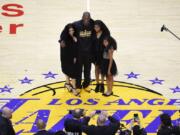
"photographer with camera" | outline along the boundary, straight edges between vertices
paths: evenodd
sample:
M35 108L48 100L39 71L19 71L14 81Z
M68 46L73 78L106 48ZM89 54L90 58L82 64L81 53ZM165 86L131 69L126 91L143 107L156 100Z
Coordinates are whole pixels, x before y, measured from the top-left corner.
M117 133L119 135L131 135L131 130L128 129L124 124L120 123L120 125L119 129Z
M120 125L119 121L118 121L111 116L108 116L107 112L105 111L97 111L96 113L92 112L90 116L93 116L91 117L86 117L86 123L85 121L86 125L85 125L82 126L82 131L88 135L115 135L118 130ZM90 119L96 114L99 114L97 121L97 125L87 125L88 122L89 124ZM108 124L106 124L106 123L108 119L110 123Z
M142 128L140 119L138 115L139 114L134 114L134 116L132 120L131 121L130 125L130 129L133 134L134 135L147 135L147 133L144 128Z
M67 118L64 123L64 125L66 132L67 135L82 135L82 127L83 125L87 125L90 118L94 116L96 112L95 111L90 114L90 115L86 117L85 114L85 110L83 109L74 109L76 110L72 110L69 112L72 116L72 118Z

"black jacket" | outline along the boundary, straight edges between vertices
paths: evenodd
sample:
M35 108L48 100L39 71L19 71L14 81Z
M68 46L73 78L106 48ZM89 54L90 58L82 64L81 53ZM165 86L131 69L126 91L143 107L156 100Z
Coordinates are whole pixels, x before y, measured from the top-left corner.
M88 135L115 135L117 131L118 130L120 125L119 121L118 121L112 117L108 117L108 118L110 122L108 125L104 126L98 126L92 125L88 126L86 125L82 126L82 131Z
M74 42L74 41L71 37L64 40L64 41L66 45L63 49L61 46L61 62L64 63L69 63L73 64L73 59L76 58L77 58L78 52L78 43Z
M40 130L42 131L39 131L33 135L54 135L54 133L44 130Z
M77 32L77 36L79 45L78 51L80 55L83 54L83 55L87 55L92 54L93 40L94 35L95 37L94 26L94 22L91 18L89 25L85 26L83 25L83 21L81 20L73 23ZM63 41L66 37L65 36L65 31L61 31L63 32L61 33L59 42Z
M104 51L103 41L105 37L110 36L109 32L108 34L102 33L102 34L98 39L97 36L94 36L93 39L93 45L92 52L94 57L93 58L93 62L98 65L100 65L103 58L103 49Z
M158 130L157 135L180 135L180 127L176 126L172 126L166 127L168 126L163 126L163 128L162 126L160 130Z
M80 120L70 119L70 118L65 120L64 125L65 129L67 133L67 134L68 135L68 133L71 133L71 135L74 135L72 134L77 135L82 135L82 127L83 125L87 125L89 120L89 118L88 117L84 117L84 118Z
M9 119L5 118L0 115L0 135L15 135L15 132L12 125L11 121Z

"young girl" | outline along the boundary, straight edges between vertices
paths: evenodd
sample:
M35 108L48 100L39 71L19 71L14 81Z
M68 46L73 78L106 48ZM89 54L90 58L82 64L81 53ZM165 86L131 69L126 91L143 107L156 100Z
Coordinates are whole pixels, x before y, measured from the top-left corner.
M116 49L117 49L117 45L115 39L109 36L105 38L104 38L103 42L104 48L103 53L103 57L101 67L101 73L104 77L102 79L102 82L104 82L104 78L105 76L106 77L107 85L107 89L106 93L102 94L105 96L108 96L113 95L113 90L112 92L113 84L113 75L114 77L117 73L117 67L115 61L113 59L113 54Z
M102 81L100 84L100 75L101 73L100 68L102 60L103 52L103 39L108 36L110 36L110 32L104 23L100 20L96 20L94 23L94 27L95 33L93 52L94 52L94 61L95 69L96 85L95 92L99 92L99 91L103 93L104 91L104 85ZM102 76L101 77L102 79Z
M64 33L63 40L64 44L63 48L61 45L61 63L62 71L65 75L66 77L66 81L65 86L68 90L69 92L73 92L74 95L78 96L79 94L79 92L77 92L76 87L77 69L77 61L78 43L76 33L76 32L75 28L73 24L70 24L66 25L63 31ZM72 79L72 84L70 80L70 79Z

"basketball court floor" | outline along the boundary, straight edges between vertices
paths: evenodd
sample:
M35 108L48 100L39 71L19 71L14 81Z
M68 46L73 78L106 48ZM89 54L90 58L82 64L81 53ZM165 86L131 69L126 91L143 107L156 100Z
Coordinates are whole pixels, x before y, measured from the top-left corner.
M14 111L12 120L17 134L30 135L37 131L35 124L39 118L43 119L47 124L47 129L56 131L63 128L64 119L69 116L67 111L76 108L84 108L88 113L94 110L106 110L124 124L128 128L134 113L138 113L143 126L149 134L155 134L159 123L159 115L162 113L169 113L172 117L173 123L177 124L180 120L179 114L180 104L180 41L170 33L166 31L161 32L160 30L163 24L171 31L180 36L180 0L82 0L52 0L54 1L42 0L34 1L2 0L0 3L0 81L0 108L6 106L10 107ZM115 78L114 89L114 95L105 99L100 93L94 93L95 84L94 80L89 88L93 89L88 93L82 90L81 97L76 97L69 93L64 87L65 77L61 71L60 58L60 46L58 43L60 33L66 24L81 19L83 11L91 11L91 15L94 20L98 19L103 20L110 30L113 37L117 40L118 48L114 54L114 58L118 67L118 74ZM8 4L19 4L24 14L18 17L8 17L1 14L6 12L3 7ZM23 24L23 26L18 28L15 34L10 34L10 24ZM94 65L92 65L92 79L94 79ZM92 119L91 124L96 122L96 117ZM13 14L13 12L9 11L7 12Z

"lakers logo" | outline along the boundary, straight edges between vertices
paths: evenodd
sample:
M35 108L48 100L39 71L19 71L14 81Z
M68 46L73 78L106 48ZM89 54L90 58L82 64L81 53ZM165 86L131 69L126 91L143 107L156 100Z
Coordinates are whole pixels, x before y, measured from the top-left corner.
M92 33L93 32L89 31L85 30L86 31L81 31L80 33L80 37L90 37Z
M63 123L66 118L70 117L69 110L77 108L82 108L90 112L94 110L106 110L117 119L123 123L127 128L129 125L134 113L138 113L141 120L143 126L149 134L155 134L156 131L160 122L158 116L162 113L166 113L170 114L174 123L178 120L178 111L175 105L178 104L178 99L168 99L164 97L159 93L144 87L128 83L122 82L115 82L113 92L114 90L114 95L104 98L101 93L94 93L95 86L95 82L92 82L90 86L91 91L92 92L88 93L82 89L81 97L75 97L64 88L64 81L55 83L44 85L28 91L20 95L20 97L15 99L0 99L7 102L6 106L13 108L14 112L13 119L13 123L17 133L26 135L30 135L37 131L35 124L38 119L43 119L47 124L47 129L54 131L56 131L64 128ZM95 119L93 119L91 124L95 123Z

